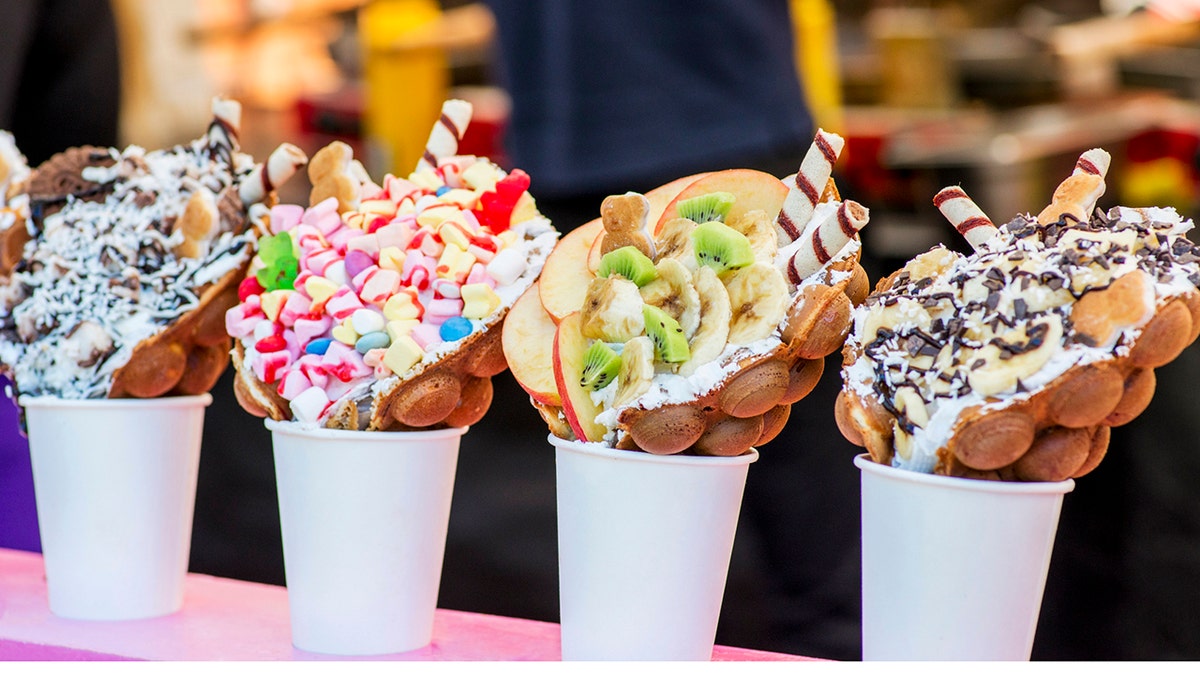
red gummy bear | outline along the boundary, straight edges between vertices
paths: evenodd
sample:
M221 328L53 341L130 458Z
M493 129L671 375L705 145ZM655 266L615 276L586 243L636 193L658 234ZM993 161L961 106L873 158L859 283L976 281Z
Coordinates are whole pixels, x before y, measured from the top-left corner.
M531 181L529 175L519 169L514 169L511 173L496 183L494 190L483 193L480 197L480 208L473 210L481 226L488 228L495 235L508 229L511 224L511 214L522 194L527 191Z

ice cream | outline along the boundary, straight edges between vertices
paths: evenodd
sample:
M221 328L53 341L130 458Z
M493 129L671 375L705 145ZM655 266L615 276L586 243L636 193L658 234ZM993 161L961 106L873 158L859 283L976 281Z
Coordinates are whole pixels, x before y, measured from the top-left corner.
M239 103L217 98L213 104L214 119L203 138L173 148L149 152L135 145L124 149L79 147L58 154L32 172L28 184L31 240L0 290L0 358L21 394L54 396L62 398L149 397L207 392L228 362L229 341L223 330L223 313L234 300L233 289L250 260L273 190L307 160L295 146L282 145L263 166L238 149Z
M601 217L566 236L548 260L540 283L519 301L505 329L504 345L511 369L556 436L658 454L738 455L775 437L787 421L791 404L809 394L823 371L823 357L842 346L853 298L861 301L868 289L865 273L857 263L860 249L857 233L867 222L867 210L857 202L840 200L829 178L843 139L820 130L796 175L781 179L759 171L737 169L684 178L645 194L610 195L601 206Z
M507 367L499 345L500 327L513 303L535 280L559 236L529 194L530 177L518 169L507 172L486 158L457 154L457 143L470 120L470 104L456 100L446 102L419 167L406 178L388 175L376 186L345 144L335 143L316 153L308 170L314 184L310 208L282 204L271 210L271 229L238 292L240 303L226 314L226 329L235 339L236 390L243 407L255 414L312 427L358 430L402 430L471 425L485 414L492 397L490 377Z
M875 461L914 471L1002 480L1057 481L1086 474L1102 460L1108 445L1109 428L1129 422L1149 404L1154 390L1154 369L1172 361L1200 332L1200 251L1185 237L1194 224L1171 209L1116 207L1104 213L1094 210L1108 165L1108 154L1096 149L1082 155L1074 172L1056 191L1053 203L1037 216L1021 215L997 228L958 187L944 189L934 201L976 249L966 256L936 246L884 281L855 313L845 352L844 387L837 408L839 425L847 439L866 447Z

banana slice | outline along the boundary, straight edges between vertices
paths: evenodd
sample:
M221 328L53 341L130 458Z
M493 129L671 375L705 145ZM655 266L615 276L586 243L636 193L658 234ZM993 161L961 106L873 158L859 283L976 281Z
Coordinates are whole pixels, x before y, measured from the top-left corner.
M617 380L617 388L613 401L613 408L623 407L650 389L655 372L653 358L654 352L653 341L647 336L638 336L626 342L621 353L621 365Z
M644 316L642 311L643 301L637 285L619 276L596 278L589 285L581 312L581 332L586 337L603 340L607 342L624 342L636 336L643 334L645 329Z
M692 272L681 262L674 258L659 259L655 267L659 277L640 288L641 298L647 304L658 307L678 321L686 337L690 340L697 330L700 320L700 299L692 280Z
M776 328L785 315L789 300L787 283L780 271L771 264L756 262L748 266L731 272L723 279L729 296L732 318L727 342L734 344L746 344L769 336Z
M697 224L688 218L674 218L663 225L656 238L656 247L658 255L658 260L673 259L681 263L690 271L694 271L699 267L695 254L691 233L696 229Z
M732 315L729 294L714 270L708 266L701 266L694 275L694 284L700 299L700 324L690 342L690 350L691 358L680 366L679 374L686 377L694 373L696 369L718 357L724 350L728 340ZM775 232L768 221L768 233L774 246Z
M966 364L968 382L973 390L983 396L988 396L1014 388L1019 380L1027 378L1041 369L1061 348L1063 329L1061 317L1056 314L1048 314L1023 327L1015 328L1002 335L1000 339L1009 344L1020 345L1032 342L1030 350L1003 358L1006 352L994 343L990 342L977 350Z
M894 331L904 326L913 326L928 333L932 323L932 317L924 306L922 302L911 298L902 297L889 306L879 302L871 306L862 319L862 327L858 332L864 344L869 344L875 340L879 329L886 328Z
M747 212L727 224L735 230L746 236L749 241L756 261L771 264L778 253L778 242L773 222L766 212L760 209L756 209Z

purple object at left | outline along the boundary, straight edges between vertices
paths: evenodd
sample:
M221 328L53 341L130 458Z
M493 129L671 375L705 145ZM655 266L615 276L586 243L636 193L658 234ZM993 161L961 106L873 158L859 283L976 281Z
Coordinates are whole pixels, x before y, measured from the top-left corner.
M13 400L6 396L0 396L0 547L37 552L41 550L27 437L20 432L18 410ZM0 387L9 387L9 381L0 376Z

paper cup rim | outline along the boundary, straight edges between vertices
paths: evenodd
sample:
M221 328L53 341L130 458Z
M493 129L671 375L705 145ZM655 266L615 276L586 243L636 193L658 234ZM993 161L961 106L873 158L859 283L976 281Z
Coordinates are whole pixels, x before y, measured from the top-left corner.
M548 436L548 441L558 449L612 459L655 464L710 466L728 466L747 465L758 460L760 454L753 447L746 453L735 457L684 455L679 454L667 455L658 455L642 451L616 449L597 443L563 439L552 434Z
M929 474L902 469L874 462L867 453L862 453L854 457L854 463L861 471L874 474L888 479L972 492L981 492L1005 494L1065 494L1073 490L1075 483L1073 479L1056 482L1017 482L980 480Z
M20 395L17 403L24 408L69 409L98 409L115 408L134 409L145 408L150 409L208 407L213 401L211 394L205 393L196 395L153 397L155 398L115 398L73 399L42 395Z
M296 437L313 439L350 440L371 442L376 441L394 441L401 438L409 440L438 440L464 435L470 427L449 427L441 429L402 431L373 431L318 428L306 428L293 420L276 420L268 418L264 420L265 427L272 432Z

